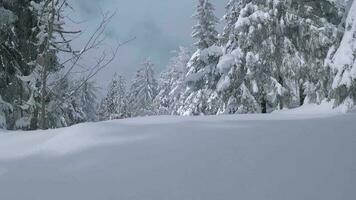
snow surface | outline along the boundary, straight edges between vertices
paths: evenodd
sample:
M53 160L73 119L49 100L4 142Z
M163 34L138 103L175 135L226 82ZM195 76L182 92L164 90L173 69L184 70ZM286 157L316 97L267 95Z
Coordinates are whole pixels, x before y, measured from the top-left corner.
M83 124L63 129L29 132L16 132L0 131L0 199L13 200L48 200L99 200L227 200L237 199L250 200L343 200L356 199L356 114L342 114L337 111L331 111L332 104L325 103L321 106L309 105L293 110L285 110L266 115L244 115L193 117L176 117L166 116L142 118Z

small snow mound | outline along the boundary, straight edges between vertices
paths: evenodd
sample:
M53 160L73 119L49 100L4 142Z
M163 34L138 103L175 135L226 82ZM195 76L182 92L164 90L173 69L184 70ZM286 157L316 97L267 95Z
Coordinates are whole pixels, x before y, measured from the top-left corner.
M345 113L339 108L333 108L334 106L334 101L324 101L320 104L306 104L300 107L293 109L286 109L273 112L272 114L283 114L302 115L328 115L333 114L331 115Z
M337 109L341 111L343 113L355 113L356 111L356 107L354 102L353 99L351 99L350 97L346 99L342 104L337 107Z
M42 131L42 130L26 132L16 131L0 131L2 140L0 140L0 160L14 160L26 157L38 155L54 157L65 156L78 153L95 147L115 145L119 145L141 141L153 136L150 134L130 134L130 129L121 127L119 122L113 122L113 124L109 124L105 122L101 122L99 123L85 123L66 128Z

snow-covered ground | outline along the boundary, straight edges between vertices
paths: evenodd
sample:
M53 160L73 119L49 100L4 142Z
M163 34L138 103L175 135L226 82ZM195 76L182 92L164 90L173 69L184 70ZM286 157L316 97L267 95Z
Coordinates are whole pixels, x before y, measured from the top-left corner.
M307 200L347 200L356 199L356 114L341 114L336 111L331 112L328 103L322 106L305 106L296 110L282 111L267 115L212 116L206 117L170 117L166 116L130 119L97 123L89 123L56 130L29 132L0 132L0 200L155 200Z

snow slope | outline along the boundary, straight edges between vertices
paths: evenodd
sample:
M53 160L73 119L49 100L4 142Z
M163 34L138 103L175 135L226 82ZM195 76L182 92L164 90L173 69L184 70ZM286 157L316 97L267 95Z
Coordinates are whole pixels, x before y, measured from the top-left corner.
M297 110L283 111L269 115L253 115L194 117L172 117L164 116L82 124L69 128L48 131L24 132L0 132L0 199L11 200L118 200L230 200L234 199L253 200L347 200L356 199L356 114L343 114L327 112L329 106L317 107L310 105Z

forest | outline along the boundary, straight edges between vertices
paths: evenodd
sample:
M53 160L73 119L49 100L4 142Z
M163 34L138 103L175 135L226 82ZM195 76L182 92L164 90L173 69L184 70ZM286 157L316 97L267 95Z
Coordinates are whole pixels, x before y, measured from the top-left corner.
M0 0L0 200L312 200L356 200L356 0L92 0Z
M89 66L82 66L81 61L87 53L99 47L105 38L103 34L114 13L104 13L101 22L81 49L72 49L72 42L76 37L80 37L80 30L67 29L66 11L71 8L69 0L0 0L0 128L28 130L44 129L65 127L80 123L156 115L178 115L187 116L268 113L279 110L296 108L306 104L319 104L323 102L332 102L335 108L340 107L344 112L353 111L356 104L356 2L351 1L325 0L231 0L227 3L224 16L216 16L214 6L209 0L198 0L193 17L196 23L192 35L196 42L194 48L186 47L179 48L162 73L156 76L154 63L149 59L143 61L134 78L123 77L119 72L114 75L104 97L98 95L98 87L93 78L115 58L119 47L127 42L120 43L115 48L103 51L97 62ZM218 31L217 24L223 24L223 31Z

